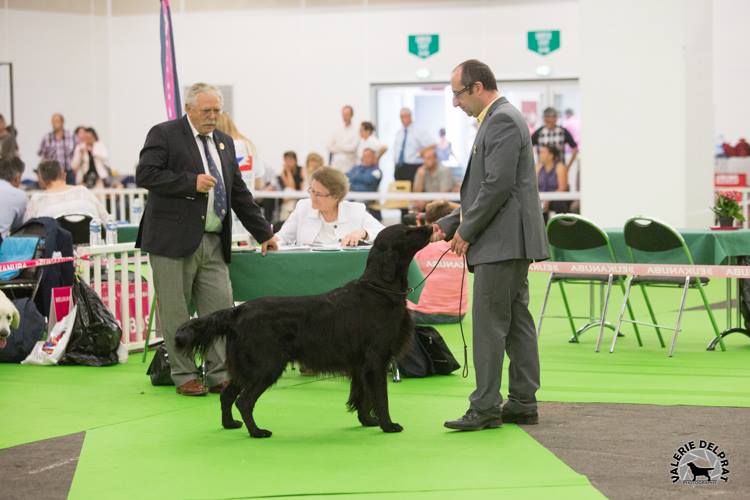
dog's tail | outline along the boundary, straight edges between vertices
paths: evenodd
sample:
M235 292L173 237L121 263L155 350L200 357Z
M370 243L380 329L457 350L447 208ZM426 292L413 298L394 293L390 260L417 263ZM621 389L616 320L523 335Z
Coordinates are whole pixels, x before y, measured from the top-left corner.
M211 345L220 338L230 336L234 334L234 330L230 327L231 323L232 309L225 309L213 313L205 317L192 319L181 325L178 329L175 336L175 342L178 349L186 353L194 355L199 353L203 356Z

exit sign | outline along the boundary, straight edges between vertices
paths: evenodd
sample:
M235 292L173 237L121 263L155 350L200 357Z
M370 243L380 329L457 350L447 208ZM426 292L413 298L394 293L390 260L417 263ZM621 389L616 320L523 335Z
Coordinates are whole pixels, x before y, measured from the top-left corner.
M408 52L420 58L425 59L437 53L439 49L439 34L416 34L408 36Z
M560 30L546 30L544 31L529 31L527 37L528 45L528 49L541 55L546 55L560 48Z

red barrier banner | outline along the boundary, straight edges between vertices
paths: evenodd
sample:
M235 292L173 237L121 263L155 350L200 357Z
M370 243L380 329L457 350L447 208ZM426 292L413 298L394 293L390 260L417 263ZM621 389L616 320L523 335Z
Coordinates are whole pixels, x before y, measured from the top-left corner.
M0 272L12 270L18 270L35 267L51 265L74 261L75 257L60 257L56 258L36 259L31 260L16 261L0 263Z

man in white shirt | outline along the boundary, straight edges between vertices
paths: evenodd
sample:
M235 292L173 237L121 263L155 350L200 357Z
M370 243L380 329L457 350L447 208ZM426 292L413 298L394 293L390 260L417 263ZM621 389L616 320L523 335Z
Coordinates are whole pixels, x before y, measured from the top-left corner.
M394 143L394 161L395 165L394 176L395 180L407 180L413 182L417 170L422 164L422 156L427 150L436 146L435 141L425 132L416 128L413 124L411 110L407 108L402 108L400 112L400 117L403 127L396 135Z
M342 109L342 117L344 124L342 128L336 131L328 143L328 149L330 153L330 165L340 171L346 173L355 165L357 158L356 156L359 139L359 129L352 123L353 113L353 108L349 105L345 105Z

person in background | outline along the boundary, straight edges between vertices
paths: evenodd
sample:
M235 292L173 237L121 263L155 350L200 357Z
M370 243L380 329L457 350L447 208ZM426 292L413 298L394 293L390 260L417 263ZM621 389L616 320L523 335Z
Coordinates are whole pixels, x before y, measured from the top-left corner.
M57 218L64 215L78 214L87 215L105 222L110 218L104 206L89 189L81 185L71 186L66 183L66 174L57 160L48 160L40 163L36 171L40 185L45 191L35 193L28 203L24 218L24 220L39 217L46 217Z
M26 193L19 188L25 165L18 157L11 157L0 160L0 200L3 200L0 204L0 241L4 238L13 230L20 226L23 222L27 204L27 198Z
M0 159L6 159L18 156L18 147L16 139L17 134L15 128L11 125L6 124L4 116L0 113Z
M545 145L551 145L557 148L561 153L561 159L569 170L576 158L578 153L578 146L569 131L557 124L558 116L557 111L551 107L547 107L543 113L544 125L536 130L531 136L532 144L537 147L537 154L539 151L539 147ZM566 163L565 158L564 149L567 144L571 150L571 159Z
M536 167L538 186L539 192L567 192L569 188L568 183L568 176L567 169L560 158L560 153L558 149L551 145L544 145L539 147L539 162ZM558 201L543 201L543 213L546 224L550 212L557 213L564 213L568 211L569 201L556 200Z
M56 160L64 169L66 173L66 182L71 185L75 184L75 175L72 169L72 160L76 144L76 140L72 132L64 128L64 118L62 114L58 113L54 113L51 118L52 131L45 135L42 139L38 152L41 161L50 160Z
M465 315L468 305L468 273L462 258L450 250L450 242L442 240L430 243L416 254L414 258L425 276L434 269L421 292L418 305L407 299L407 308L416 324L442 324L459 322ZM450 213L460 205L442 200L437 200L427 204L423 217L417 217L418 225L430 225Z
M350 184L350 190L354 192L377 192L382 178L382 172L378 166L377 152L370 147L366 147L363 152L363 158L361 164L352 168L347 174ZM366 204L368 210L377 220L381 220L382 216L380 211L372 208L374 202L369 200Z
M227 265L231 259L232 216L228 212L233 211L245 227L261 245L262 255L278 247L271 228L240 175L232 138L215 129L218 116L222 114L223 96L217 87L203 83L196 83L187 90L185 97L185 115L181 118L157 124L148 132L136 171L137 185L150 191L135 246L148 252L156 295L162 335L168 350L172 377L178 394L186 396L204 396L207 392L222 393L229 384L226 363L226 344L223 340L213 343L204 354L205 370L205 386L193 357L176 350L175 339L176 329L190 318L193 305L200 318L233 305L232 288Z
M429 148L423 152L423 164L417 171L412 192L450 192L453 190L454 182L450 169L441 165L438 160L437 153L435 148ZM424 211L427 201L421 200L413 201L413 206L419 211Z
M261 183L262 173L257 173L257 168L260 163L254 160L257 155L257 151L253 142L240 132L228 113L224 112L217 119L216 129L228 135L233 139L237 160L240 170L243 179L251 191L261 188Z
M73 133L76 144L80 144L80 143L84 142L87 127L82 125L78 125L74 130Z
M580 121L571 108L567 108L564 112L564 117L562 123L562 127L569 131L574 140L577 144L580 149L580 142L581 144L580 135Z
M450 160L451 156L453 156L452 146L451 142L447 140L445 127L439 130L439 138L438 143L436 147L436 153L438 161L442 162L446 162Z
M328 149L330 153L330 165L343 173L347 173L355 164L357 160L356 153L359 140L358 131L356 126L352 122L354 112L352 106L346 104L341 111L343 123L343 127L336 131L328 143Z
M319 154L315 152L312 152L307 155L305 162L305 165L303 173L303 189L308 189L312 175L315 171L324 166L324 161L323 157Z
M107 148L100 141L95 129L91 127L87 127L81 135L82 139L75 148L72 161L72 168L75 173L76 184L82 184L89 188L99 188L108 186L110 183L110 172L107 165L108 161L108 155Z
M300 200L295 209L277 234L280 243L287 245L326 245L357 246L360 242L371 243L384 226L367 212L364 204L343 200L349 190L349 184L346 175L335 169L324 166L313 173L309 190L310 198Z
M417 169L422 165L421 156L427 149L436 147L431 137L423 131L416 128L413 123L411 110L403 107L400 111L400 119L403 126L396 135L394 142L394 161L395 165L394 176L395 180L407 180L413 183Z
M387 150L387 146L381 142L375 134L375 127L370 121L363 121L360 125L359 134L360 138L357 150L357 161L361 164L364 150L367 146L371 149L376 152L376 156L378 161Z

